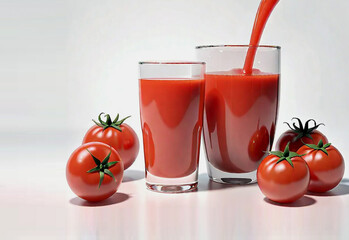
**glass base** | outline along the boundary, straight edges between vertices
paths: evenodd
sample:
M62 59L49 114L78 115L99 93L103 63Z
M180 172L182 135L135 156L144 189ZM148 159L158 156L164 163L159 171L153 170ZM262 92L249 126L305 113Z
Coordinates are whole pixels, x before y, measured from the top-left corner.
M180 193L192 191L196 190L197 188L198 170L195 170L193 173L187 176L179 178L170 178L158 177L146 171L146 183L147 189L158 192L169 193Z
M257 170L251 172L245 173L235 173L225 172L220 170L216 168L208 161L207 162L207 167L209 178L213 181L218 183L229 184L243 185L252 184L257 182L256 174Z
M147 189L157 192L168 193L180 193L193 191L197 189L197 181L196 183L183 185L158 185L146 183Z

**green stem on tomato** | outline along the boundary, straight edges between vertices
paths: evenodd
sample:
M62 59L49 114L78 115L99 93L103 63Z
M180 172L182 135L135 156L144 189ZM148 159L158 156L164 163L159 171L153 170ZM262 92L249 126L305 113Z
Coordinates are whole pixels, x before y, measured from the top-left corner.
M278 161L275 163L277 164L284 160L286 160L293 168L294 166L292 160L293 157L301 157L305 155L300 155L295 152L293 152L289 150L289 146L290 142L288 142L285 148L284 152L280 151L270 151L269 153L278 157L279 157Z
M118 131L122 132L122 131L121 127L120 127L127 118L131 117L132 116L128 116L120 120L119 119L119 114L117 114L116 118L112 121L110 116L109 114L105 114L103 112L99 114L98 118L99 122L96 121L92 119L93 122L100 127L102 127L104 131L106 128L111 127L118 130ZM101 119L101 115L104 114L105 119L106 117L106 121L104 121Z
M299 118L295 117L294 117L290 120L292 120L296 119L298 121L298 125L297 127L296 123L291 124L293 125L293 127L287 122L283 122L286 124L287 124L290 129L297 134L296 138L293 140L294 142L304 137L307 137L313 140L311 133L315 130L321 125L325 125L323 123L317 124L315 120L314 119L310 119L305 122L304 127L302 122ZM314 125L313 127L309 127L309 123L313 121Z
M320 139L319 143L317 145L313 144L304 144L307 146L312 149L317 150L323 151L327 156L328 154L328 153L326 149L327 148L332 145L330 144L332 143L328 143L324 145L322 139Z
M96 165L97 166L87 171L87 173L90 173L99 172L100 178L98 188L100 188L104 178L105 173L106 174L113 178L113 179L116 183L116 180L113 174L109 169L111 167L117 163L120 161L118 161L108 162L110 158L112 150L111 151L111 147L110 150L109 154L105 157L103 161L101 161L97 158L87 149L86 149L92 157Z

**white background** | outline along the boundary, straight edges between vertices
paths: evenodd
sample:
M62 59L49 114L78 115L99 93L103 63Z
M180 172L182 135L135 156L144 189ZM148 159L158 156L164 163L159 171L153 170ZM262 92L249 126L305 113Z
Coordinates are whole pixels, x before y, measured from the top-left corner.
M1 161L7 168L1 178L0 187L7 188L11 182L17 186L6 192L9 199L24 192L30 198L34 188L48 195L56 188L65 193L61 200L68 203L72 195L69 191L64 178L64 166L70 154L81 142L84 133L92 124L91 120L103 111L111 114L132 115L128 122L136 131L141 141L138 99L138 60L195 60L195 46L211 44L247 44L253 23L259 0L146 0L1 0L0 5L0 113L0 145ZM349 157L348 138L349 127L348 123L349 111L348 78L349 4L347 0L330 1L326 0L281 0L267 25L260 44L281 45L281 95L276 138L287 128L281 123L297 116L303 119L313 118L327 125L319 128L345 157ZM131 169L140 171L144 168L142 147L139 156ZM201 154L201 173L205 172L204 155ZM46 167L47 179L41 179L40 171ZM25 172L28 166L32 174ZM10 204L8 210L15 206Z
M103 111L113 114L133 115L128 121L135 129L140 137L138 97L138 61L151 59L160 60L195 60L195 46L206 44L247 44L248 42L259 0L221 0L217 1L201 0L154 0L150 1L122 0L72 0L68 1L60 0L6 0L1 2L0 60L1 72L1 119L0 130L2 134L57 131L78 131L82 134L93 123L89 121ZM324 0L314 0L300 1L281 0L270 18L261 41L262 44L280 45L282 49L281 64L282 81L281 96L277 136L287 127L281 123L290 120L294 115L305 119L312 118L325 123L327 127L320 128L328 137L331 142L341 150L344 156L349 156L349 150L346 144L349 130L348 119L349 113L348 76L347 72L349 48L348 14L349 2L345 0L330 1Z

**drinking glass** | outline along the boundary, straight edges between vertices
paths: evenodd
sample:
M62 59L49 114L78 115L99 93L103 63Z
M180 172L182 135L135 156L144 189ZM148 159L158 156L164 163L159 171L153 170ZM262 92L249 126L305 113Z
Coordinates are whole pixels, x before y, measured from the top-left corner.
M275 131L278 107L280 70L280 47L276 46L223 45L210 46L196 46L198 60L206 62L205 85L204 139L207 162L208 175L214 181L222 183L239 184L247 184L256 182L256 171L261 161L272 147ZM252 73L245 74L243 68L247 51L250 49L256 52Z
M204 98L204 80L205 64L202 62L139 62L140 72L139 86L140 104L140 110L145 163L146 179L146 184L148 189L160 192L176 193L195 190L197 186L199 154L202 125Z

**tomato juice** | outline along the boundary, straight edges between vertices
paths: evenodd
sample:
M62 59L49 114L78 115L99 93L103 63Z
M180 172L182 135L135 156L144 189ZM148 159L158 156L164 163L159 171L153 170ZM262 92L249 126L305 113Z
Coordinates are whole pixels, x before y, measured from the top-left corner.
M254 69L251 75L244 74L242 69L233 69L233 71L208 73L205 76L205 101L204 124L204 137L207 159L214 167L224 172L239 173L246 173L256 170L260 162L266 154L265 152L271 149L274 137L278 103L279 74L272 74L264 73Z
M178 178L187 176L196 171L198 165L203 112L204 96L204 79L139 79L140 98L141 120L142 125L145 166L147 172L158 177L171 178Z
M257 169L260 162L266 155L268 150L271 150L274 138L278 106L279 90L279 48L271 46L259 46L260 39L269 16L279 0L261 0L255 19L249 45L220 45L198 46L200 60L205 61L207 66L207 71L205 75L205 100L204 123L204 138L206 154L208 162L208 174L212 180L225 183L249 183L254 182L256 177L253 172ZM253 68L257 51L258 57L257 66ZM233 175L237 173L243 175ZM229 181L233 179L238 181ZM244 173L252 173L247 175Z

